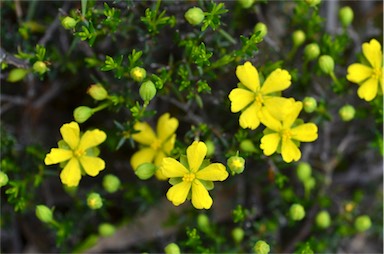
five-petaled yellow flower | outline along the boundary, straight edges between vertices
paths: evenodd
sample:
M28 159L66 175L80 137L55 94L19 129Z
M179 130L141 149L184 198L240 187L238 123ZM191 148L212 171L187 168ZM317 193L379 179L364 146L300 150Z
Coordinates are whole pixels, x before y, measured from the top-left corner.
M276 152L281 153L283 160L288 163L294 161L298 161L301 157L301 153L298 147L301 142L311 142L317 139L318 135L317 133L318 129L314 123L298 123L296 120L303 106L302 102L294 102L290 113L286 115L282 120L278 120L278 117L272 117L271 114L267 113L263 110L260 115L262 123L267 127L264 132L265 133L261 140L260 148L262 149L265 155L269 156Z
M291 77L288 71L279 68L275 70L267 77L262 86L260 84L259 75L257 70L249 61L244 64L237 67L236 74L241 83L238 84L238 88L233 89L229 95L229 98L231 102L231 111L234 113L242 111L239 119L239 123L242 128L256 129L260 123L258 112L264 107L274 115L279 114L286 114L285 110L290 108L291 104L287 105L291 100L277 96L275 92L280 92L288 88L291 84Z
M136 170L138 166L144 163L150 162L151 163L153 162L155 166L160 167L163 157L169 156L174 146L176 139L176 135L175 133L178 127L179 121L175 118L170 118L170 113L165 113L158 119L157 128L157 136L149 124L144 122L139 122L134 125L134 129L138 131L138 133L133 134L132 137L135 141L143 145L143 146L138 152L134 153L130 160L132 168ZM156 178L164 180L167 178L162 175L160 170L156 170Z
M106 140L106 133L97 129L87 131L80 137L80 129L78 123L72 122L63 125L60 129L61 134L63 138L58 144L59 148L52 148L50 152L46 156L44 161L46 165L61 163L65 163L60 175L62 183L68 186L77 186L81 178L81 175L86 173L91 176L96 176L99 172L105 168L105 161L98 157L98 151L97 146Z
M362 44L362 50L365 57L368 62L367 64L355 63L349 66L348 69L347 79L352 82L356 83L360 85L357 92L359 97L364 100L369 101L373 100L377 95L379 87L380 85L382 93L384 91L383 82L383 64L382 66L383 58L382 51L380 43L377 40L373 39L368 42Z
M170 157L164 158L162 164L161 169L164 176L171 178L170 183L174 185L167 191L167 198L176 206L184 203L187 197L191 197L193 206L198 209L209 209L212 205L213 201L208 192L208 190L213 188L213 181L224 181L229 175L224 165L220 163L214 163L210 164L206 161L204 161L207 151L207 146L202 142L194 141L187 149L187 159L181 159L180 162Z

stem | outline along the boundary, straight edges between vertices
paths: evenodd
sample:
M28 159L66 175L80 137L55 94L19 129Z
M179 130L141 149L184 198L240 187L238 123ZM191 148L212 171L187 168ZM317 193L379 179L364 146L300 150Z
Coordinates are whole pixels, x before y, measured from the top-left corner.
M337 90L341 90L342 86L341 84L335 75L333 71L329 74L335 84L337 88Z
M105 102L107 103L104 103L95 108L92 109L93 113L97 112L107 107L112 103L108 102Z
M238 44L237 43L237 41L229 34L225 31L223 29L219 28L218 31L219 33L231 43L234 45Z

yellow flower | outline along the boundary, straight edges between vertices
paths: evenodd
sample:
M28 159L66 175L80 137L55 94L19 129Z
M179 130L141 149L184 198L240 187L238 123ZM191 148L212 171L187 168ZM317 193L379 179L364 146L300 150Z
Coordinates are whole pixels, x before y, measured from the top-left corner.
M224 165L220 163L214 163L210 164L206 161L204 161L207 151L207 146L202 142L194 141L187 149L187 158L183 157L178 161L169 157L163 159L161 170L164 176L170 179L170 183L174 185L167 191L167 198L176 206L184 203L187 197L191 197L193 206L198 209L209 209L212 205L213 201L208 192L208 190L213 188L213 181L224 181L229 175Z
M98 129L87 131L80 137L80 129L78 123L72 122L63 125L60 130L63 140L59 141L59 148L52 148L50 152L46 156L44 161L46 165L61 163L66 163L60 175L62 183L68 186L77 186L81 178L81 175L85 173L91 176L96 176L99 172L105 168L105 163L102 159L97 157L98 153L96 146L105 141L106 137L106 133Z
M140 132L132 134L132 138L137 142L144 146L138 152L134 153L130 160L132 168L135 170L143 163L154 163L158 167L159 167L164 157L169 156L174 146L176 139L176 135L175 133L178 127L178 120L175 118L170 118L170 113L165 113L158 119L157 128L157 135L153 130L148 123L139 122L134 125L134 129ZM156 177L163 180L167 179L160 173L162 171L156 170Z
M233 89L229 95L229 98L231 102L231 111L234 113L242 111L239 119L239 123L242 128L256 129L260 125L260 120L257 113L263 108L265 108L272 113L286 114L285 109L291 108L287 104L290 100L278 96L274 93L287 89L291 84L291 76L286 70L278 69L274 70L266 79L262 87L260 86L259 75L257 70L249 61L244 64L237 67L236 74L241 83L238 86L238 88Z
M260 148L261 148L266 156L270 156L277 151L282 154L283 160L288 163L294 161L298 161L301 157L301 153L298 147L301 142L311 142L317 139L318 136L317 131L318 129L316 125L312 123L298 123L297 118L303 106L301 102L294 102L291 112L282 120L278 120L263 110L260 115L262 123L267 127L261 140Z
M377 40L373 39L368 43L368 42L362 44L362 50L365 57L368 62L367 64L355 63L348 67L348 73L346 78L351 82L356 83L360 86L357 92L359 97L364 100L369 101L373 100L376 96L378 92L379 86L381 86L381 92L384 92L383 81L383 69L382 62L383 58L382 51L380 43Z

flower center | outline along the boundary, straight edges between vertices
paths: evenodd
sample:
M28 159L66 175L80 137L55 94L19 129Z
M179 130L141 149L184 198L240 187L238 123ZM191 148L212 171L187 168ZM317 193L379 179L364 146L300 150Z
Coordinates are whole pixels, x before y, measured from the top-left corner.
M73 152L74 156L79 158L80 157L84 155L85 153L85 151L81 149L78 149Z
M262 106L264 101L263 98L262 94L259 92L258 91L255 95L255 100L258 106L260 107Z
M281 133L281 134L283 141L286 141L291 139L292 138L292 134L290 130L288 128L287 130L283 130Z
M232 166L238 168L238 167L242 167L243 165L243 163L238 159L236 159L232 161Z
M378 79L382 77L382 72L381 68L374 68L372 72L372 76L371 77L375 79Z
M161 147L161 143L160 140L156 139L155 139L150 146L152 149L157 150Z
M195 178L195 174L193 173L188 173L184 175L182 179L183 181L188 182L192 182Z

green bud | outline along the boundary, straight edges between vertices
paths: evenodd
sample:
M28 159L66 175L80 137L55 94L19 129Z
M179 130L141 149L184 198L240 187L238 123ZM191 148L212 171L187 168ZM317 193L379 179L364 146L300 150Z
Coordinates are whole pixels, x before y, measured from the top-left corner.
M208 232L210 229L210 224L208 216L205 214L199 214L197 218L197 222L198 228L202 230L204 232Z
M305 216L305 211L303 206L299 204L293 204L290 208L289 212L292 220L298 221L302 220Z
M255 0L238 0L238 1L242 7L246 9L249 8L254 4Z
M121 183L118 177L114 175L110 174L108 174L104 176L102 184L105 190L109 193L113 193L117 191L120 187Z
M75 121L79 123L83 123L89 119L93 114L94 113L92 108L85 106L79 106L74 110L73 114Z
M305 112L310 113L314 112L317 107L317 102L315 98L311 97L305 97L303 100L303 107Z
M244 139L246 140L241 141L240 145L240 149L244 151L244 152L248 152L253 153L251 152L256 152L257 150L252 141L248 139Z
M354 226L355 224L355 229L359 232L363 232L369 229L371 226L372 225L370 217L366 215L361 215L356 218L355 221Z
M8 75L7 81L10 82L14 83L22 80L29 72L30 71L25 69L19 68L15 68L10 71Z
M93 84L88 88L87 92L93 99L98 100L103 100L107 98L108 97L108 93L104 87L100 84Z
M328 55L323 55L319 57L318 62L320 69L326 74L328 74L333 73L334 69L334 61L332 57Z
M300 181L305 182L311 175L312 169L310 164L305 162L300 162L297 167L297 175Z
M98 230L99 234L104 237L106 237L110 236L114 234L116 230L115 226L109 223L103 223L99 225Z
M353 119L355 115L355 110L353 106L348 104L347 104L340 108L339 113L340 116L343 121L347 122Z
M150 163L142 163L136 168L135 173L138 177L138 178L142 180L146 180L150 178L154 175L156 171L156 167L154 164Z
M301 30L297 30L293 32L292 37L293 43L295 47L297 47L303 44L306 39L306 37L305 33Z
M144 102L148 102L153 99L156 94L156 88L153 82L151 81L146 81L140 86L139 93Z
M319 226L321 228L327 228L329 227L331 223L331 219L329 214L328 211L324 210L322 211L321 211L317 214L315 219L316 221L317 226Z
M52 210L46 206L44 205L37 205L35 211L37 218L41 221L45 223L49 223L53 221L53 217Z
M320 49L317 43L311 43L307 45L306 46L304 49L304 55L307 60L313 60L317 58L320 54Z
M235 243L241 243L244 237L244 233L245 234L243 229L239 227L237 227L232 230L232 238L234 239Z
M134 81L141 82L146 78L146 70L143 68L139 67L135 67L131 69L130 74L130 75Z
M259 35L258 36L258 37L263 38L265 37L268 31L267 27L264 23L260 22L259 22L255 25L254 30L255 34L256 33L260 31Z
M232 172L234 174L239 174L243 172L245 167L245 162L244 158L240 157L236 155L237 156L232 156L227 160L227 164L229 168Z
M6 185L8 183L9 179L7 175L7 174L2 171L0 171L0 187L2 187Z
M305 0L305 1L309 6L313 7L319 5L321 2L321 0Z
M207 147L207 155L205 156L210 157L213 155L214 155L215 151L215 147L214 143L210 140L207 140L205 143Z
M270 252L270 248L269 244L264 241L260 240L256 242L253 249L256 254L268 254Z
M197 25L201 23L204 19L205 15L203 11L198 7L193 7L189 9L188 9L185 14L184 16L188 23L189 23L192 25Z
M339 10L339 18L341 23L343 27L345 27L349 26L352 22L354 17L354 13L352 9L348 6L345 6Z
M71 29L75 27L77 22L76 20L71 17L67 16L68 17L64 17L61 21L62 26L66 29Z
M46 65L43 61L36 61L33 65L33 71L41 75L45 73L48 69Z
M92 192L94 193L90 193L87 198L87 203L88 207L94 210L97 209L101 208L103 206L103 202L101 197L98 193Z
M179 246L175 243L171 243L167 245L164 250L165 252L165 254L179 254L181 253L180 250Z

